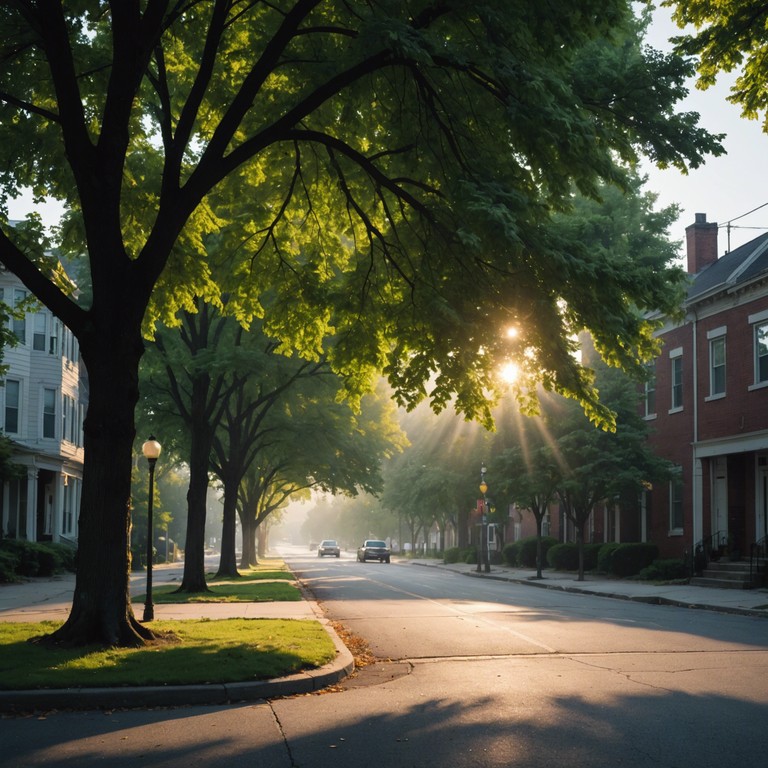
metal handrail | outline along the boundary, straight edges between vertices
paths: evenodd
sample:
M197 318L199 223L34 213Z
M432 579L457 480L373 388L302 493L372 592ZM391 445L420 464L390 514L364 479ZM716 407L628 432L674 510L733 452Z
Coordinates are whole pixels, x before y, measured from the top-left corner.
M695 545L693 559L693 569L695 574L699 575L712 559L712 552L721 548L721 546L727 542L727 534L723 531L718 531L704 538Z
M763 574L763 579L765 579L766 567L768 560L768 536L764 536L762 539L750 545L750 568L749 572L750 578L750 584L754 585L757 581L760 574Z

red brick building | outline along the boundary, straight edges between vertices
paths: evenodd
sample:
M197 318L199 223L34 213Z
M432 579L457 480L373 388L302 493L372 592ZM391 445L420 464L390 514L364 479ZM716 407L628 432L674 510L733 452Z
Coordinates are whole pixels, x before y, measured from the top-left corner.
M659 332L664 346L655 363L655 378L646 387L644 407L656 452L680 466L680 481L647 492L642 507L640 524L641 538L658 544L662 557L680 557L693 552L698 545L727 548L733 557L748 557L753 544L765 539L768 529L768 234L763 234L743 246L718 257L718 227L699 212L687 230L687 265L691 280L685 304L685 321L677 325L668 324Z

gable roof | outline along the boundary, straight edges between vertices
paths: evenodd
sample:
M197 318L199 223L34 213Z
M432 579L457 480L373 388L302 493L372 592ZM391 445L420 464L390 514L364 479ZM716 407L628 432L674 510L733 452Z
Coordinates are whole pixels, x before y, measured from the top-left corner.
M687 304L693 303L710 295L727 290L741 284L745 284L763 275L768 278L768 233L765 233L730 252L725 254L693 277L688 291Z

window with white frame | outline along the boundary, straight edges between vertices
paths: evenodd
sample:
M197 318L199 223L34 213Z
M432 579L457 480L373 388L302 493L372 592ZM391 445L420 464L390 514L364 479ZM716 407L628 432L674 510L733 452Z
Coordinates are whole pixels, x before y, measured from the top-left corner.
M646 366L646 376L644 393L645 413L646 418L656 415L656 383L655 366L653 363Z
M51 332L49 338L49 342L48 351L50 355L58 355L59 347L59 337L60 321L53 316L51 324Z
M56 390L51 388L44 388L43 393L43 412L42 435L45 438L55 438L56 408Z
M5 392L4 425L5 432L11 434L18 434L20 421L20 382L15 380L6 380L4 387Z
M683 485L681 468L679 467L670 483L669 496L669 526L670 532L677 533L682 532L683 528Z
M755 366L755 373L754 384L763 384L768 383L768 322L763 322L754 325L754 344Z
M47 346L46 342L47 334L46 330L47 320L46 314L42 312L39 312L34 315L33 326L33 350L45 352Z
M670 372L671 380L671 410L680 410L683 406L683 361L682 350L678 349L670 353L670 364L671 368Z
M709 345L710 397L723 396L726 392L726 337L724 328L708 332Z

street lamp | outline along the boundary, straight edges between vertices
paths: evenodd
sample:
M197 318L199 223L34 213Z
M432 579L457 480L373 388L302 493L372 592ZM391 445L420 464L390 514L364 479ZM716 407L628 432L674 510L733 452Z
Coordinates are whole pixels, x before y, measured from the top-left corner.
M149 621L154 619L154 608L152 600L152 576L153 554L153 514L154 472L156 462L161 452L161 445L152 434L142 447L142 452L149 464L149 492L147 510L148 517L147 538L147 571L146 594L143 617L143 621Z
M490 566L488 554L488 543L487 539L488 527L488 502L486 496L488 487L485 481L486 465L481 465L481 480L479 489L483 496L483 509L481 521L481 555L478 559L477 572L481 572L481 561L484 572L490 572Z

